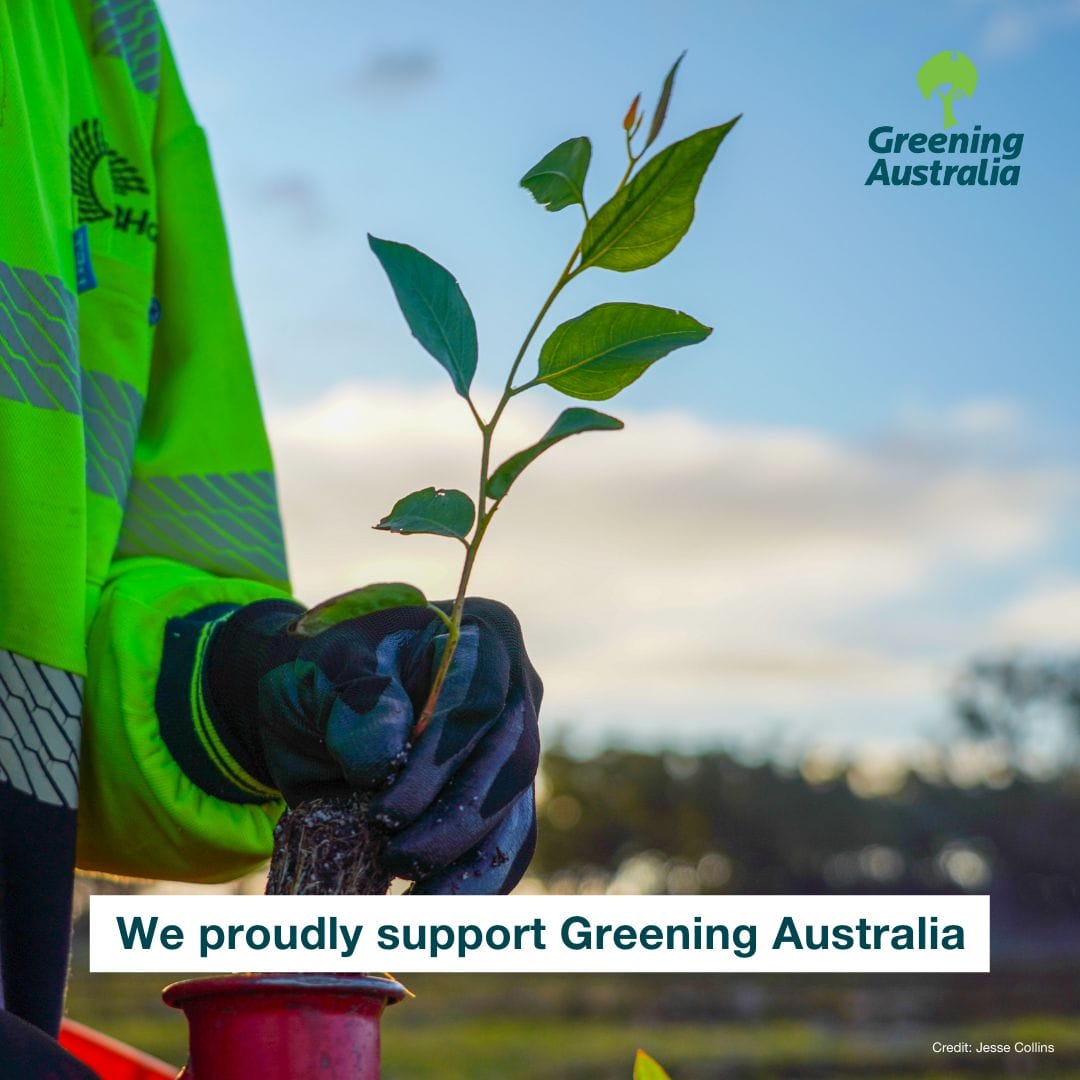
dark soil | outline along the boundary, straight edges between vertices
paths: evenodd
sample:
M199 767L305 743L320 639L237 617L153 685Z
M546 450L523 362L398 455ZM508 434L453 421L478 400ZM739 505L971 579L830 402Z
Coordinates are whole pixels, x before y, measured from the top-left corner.
M381 895L387 891L392 877L383 869L382 856L387 837L368 815L366 803L357 793L342 797L314 799L284 813L275 830L275 840L266 889L267 895Z

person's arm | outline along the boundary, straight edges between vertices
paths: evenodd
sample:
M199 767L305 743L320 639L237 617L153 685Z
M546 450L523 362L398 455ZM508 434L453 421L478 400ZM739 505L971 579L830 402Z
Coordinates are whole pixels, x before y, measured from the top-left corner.
M128 874L202 881L225 880L253 867L269 855L272 829L282 805L276 791L238 775L233 787L199 784L179 765L163 719L184 708L185 675L175 669L197 662L197 656L177 657L165 630L170 619L211 607L218 616L257 600L289 595L271 461L231 274L224 228L204 134L192 116L167 47L163 44L154 159L158 197L153 359L118 546L88 633L78 857L81 867Z
M94 47L94 39L113 29L82 5L0 5L0 587L0 878L0 962L4 1007L55 1036L61 1012L70 936L77 807L87 836L105 855L100 865L146 873L183 863L221 876L266 854L270 841L266 807L247 808L248 820L227 805L216 817L208 799L209 830L223 835L231 867L217 866L212 842L178 860L168 841L177 830L175 808L192 806L190 787L168 761L144 772L154 746L138 744L144 702L154 696L162 649L148 641L164 584L182 610L212 594L236 604L280 594L273 569L278 524L262 481L253 494L228 500L242 511L244 530L262 524L254 543L234 520L225 528L232 545L214 535L188 505L182 525L202 543L177 546L178 530L152 585L138 564L166 550L145 539L148 530L160 539L167 514L134 519L124 541L133 550L112 560L127 496L140 417L146 407L135 472L148 478L199 468L188 449L200 434L179 423L171 394L187 395L186 376L178 382L158 363L149 396L149 311L156 247L146 222L159 218L153 197L154 155L142 141L157 111L158 52L151 50L153 83L132 84L130 57ZM244 354L224 385L198 364L190 372L225 407L240 408L240 430L252 432L254 449L230 462L217 445L205 449L234 471L265 471L269 465ZM239 325L230 289L200 326L225 340ZM89 666L95 674L87 689L89 800L78 806L84 680ZM102 817L97 786L122 801ZM153 11L147 9L142 38L143 46L154 41ZM163 81L163 114L177 116L175 99ZM160 832L164 856L143 857ZM207 246L217 223L211 213L200 241ZM186 167L163 141L160 157ZM123 677L109 684L112 662L124 665ZM186 210L163 203L161 210L172 219ZM178 316L194 298L177 295ZM99 778L93 768L103 760L110 766ZM186 356L209 348L199 339ZM166 332L170 350L183 339ZM104 840L93 830L108 825Z

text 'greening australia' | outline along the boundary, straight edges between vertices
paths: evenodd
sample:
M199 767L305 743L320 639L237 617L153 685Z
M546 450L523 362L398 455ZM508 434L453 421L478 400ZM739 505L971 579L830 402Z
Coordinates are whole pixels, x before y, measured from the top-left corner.
M884 125L871 130L868 139L869 148L878 156L865 182L867 187L879 183L885 186L1015 186L1019 184L1021 167L1017 160L1022 150L1024 133L983 132L977 124L971 132L897 133L891 125ZM937 156L930 162L890 163L889 159L905 153L912 155L950 155L953 161Z
M659 949L687 951L733 951L734 955L745 958L754 956L758 948L758 926L747 922L733 927L705 922L696 915L692 924L642 925L595 924L583 916L569 916L561 925L561 941L566 948L576 951ZM864 917L853 923L800 923L792 916L784 916L771 940L771 950L795 950L928 951L964 949L964 928L956 924L940 925L938 916L920 916L911 923L893 924L872 922Z

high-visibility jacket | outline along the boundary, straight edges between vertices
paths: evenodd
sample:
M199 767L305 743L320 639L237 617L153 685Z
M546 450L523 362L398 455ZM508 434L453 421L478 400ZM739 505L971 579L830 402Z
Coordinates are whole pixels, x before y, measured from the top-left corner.
M197 609L289 594L271 460L241 323L205 136L191 113L153 0L12 0L0 4L0 781L49 805L78 807L78 863L86 868L143 876L199 881L225 880L266 858L282 803L269 792L234 799L213 796L184 774L160 736L156 699L166 620Z

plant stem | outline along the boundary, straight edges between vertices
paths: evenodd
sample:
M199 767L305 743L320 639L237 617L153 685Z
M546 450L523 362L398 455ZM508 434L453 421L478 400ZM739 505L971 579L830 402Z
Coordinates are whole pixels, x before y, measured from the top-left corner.
M514 377L535 334L548 311L563 288L577 274L573 267L581 251L582 241L579 240L566 265L530 327L516 355L507 378L503 394L498 406L487 427L493 430L509 398Z
M466 552L456 595L451 611L446 643L427 698L412 732L413 740L417 739L431 722L460 637L460 629L467 589L480 546L501 499L495 500L489 509L487 503L487 485L489 480L491 450L494 431L511 398L521 391L539 383L536 379L515 388L513 382L530 344L551 307L563 289L583 268L574 266L582 252L583 234L523 339L512 364L501 396L489 421L484 422L471 399L466 400L482 434L482 447L476 525L472 538L466 545ZM626 141L629 163L616 189L615 195L625 186L642 155L633 155L630 132Z
M638 129L642 120L639 118L638 123L632 130L626 132L626 150L628 158L628 165L626 170L616 189L615 195L623 188L628 181L635 166L642 156L641 154L635 156L632 150L632 140Z
M513 393L512 384L525 354L546 314L564 287L574 276L573 266L580 252L581 244L580 240L530 327L513 361L502 395L490 420L485 424L470 400L469 404L482 433L482 447L477 510L477 523L472 539L467 544L465 557L456 595L451 613L447 640L426 701L412 732L413 740L420 736L431 721L460 637L460 628L467 588L482 540L501 500L496 500L489 509L487 505L487 485L489 481L491 449L494 430Z
M466 400L472 414L480 430L483 431L484 427L484 422L470 396L466 396Z

